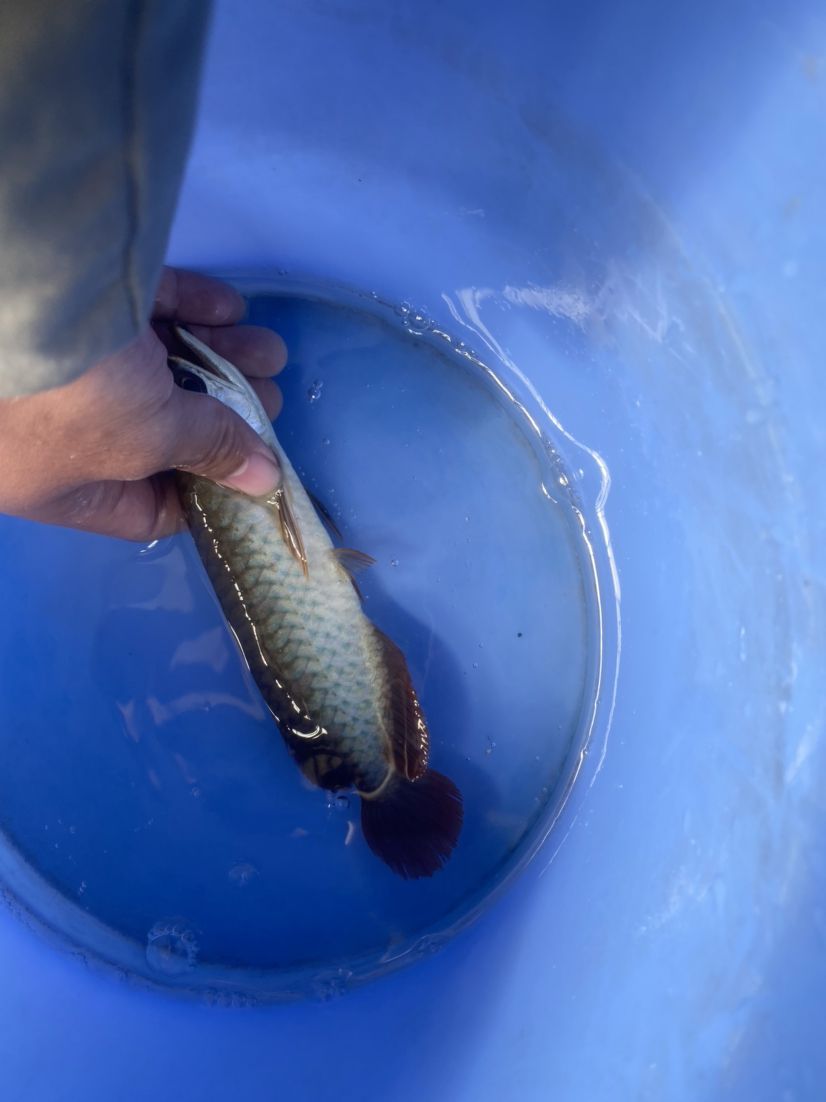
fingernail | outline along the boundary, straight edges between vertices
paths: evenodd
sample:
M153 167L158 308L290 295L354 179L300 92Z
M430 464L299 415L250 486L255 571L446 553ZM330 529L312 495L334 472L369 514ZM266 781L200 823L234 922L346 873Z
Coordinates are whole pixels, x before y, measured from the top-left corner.
M254 497L261 497L271 494L278 486L281 480L281 472L274 458L268 454L254 452L233 473L221 480L222 484Z

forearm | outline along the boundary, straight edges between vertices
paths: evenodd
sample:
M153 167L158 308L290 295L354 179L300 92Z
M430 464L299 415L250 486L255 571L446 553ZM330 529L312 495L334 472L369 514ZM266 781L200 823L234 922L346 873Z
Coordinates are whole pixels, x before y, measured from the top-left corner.
M146 322L165 249L194 120L202 49L210 5L206 0L5 0L0 5L0 397L28 393L66 383L132 339Z

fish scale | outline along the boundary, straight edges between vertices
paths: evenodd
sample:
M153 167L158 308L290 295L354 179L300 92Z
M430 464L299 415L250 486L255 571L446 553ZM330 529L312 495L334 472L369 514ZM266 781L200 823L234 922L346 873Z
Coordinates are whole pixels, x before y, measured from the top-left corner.
M385 679L369 623L361 614L357 595L335 558L331 543L316 517L317 533L305 522L304 535L308 561L307 578L287 548L269 506L193 475L179 476L195 542L225 610L239 603L235 615L227 614L237 636L250 633L243 623L254 617L260 658L283 679L291 698L300 702L312 726L334 733L338 756L357 763L355 784L366 792L379 788L387 778L391 757L386 725ZM286 734L287 741L303 758L307 753L307 740ZM258 682L264 670L257 670L242 639L242 647ZM330 744L321 736L317 752L329 758ZM257 617L252 610L267 609L264 617ZM241 590L241 601L233 597L233 589ZM283 719L276 704L276 719Z

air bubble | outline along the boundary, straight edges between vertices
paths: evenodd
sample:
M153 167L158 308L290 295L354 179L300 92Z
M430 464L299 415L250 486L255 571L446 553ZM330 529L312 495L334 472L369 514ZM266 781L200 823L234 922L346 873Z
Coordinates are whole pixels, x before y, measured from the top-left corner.
M193 932L184 919L161 919L154 924L147 935L146 956L147 963L154 971L167 976L177 976L192 971L196 965L199 946Z
M450 934L428 934L418 940L411 950L411 955L420 958L426 956L433 955L441 951L450 940Z
M245 993L208 988L201 993L201 1000L204 1005L210 1007L233 1009L251 1008L258 1005L257 997Z
M334 972L320 975L313 981L312 990L315 997L321 1001L326 1002L341 996L347 991L350 980L353 974L351 970L341 967Z
M421 310L410 310L403 318L403 324L408 331L414 334L419 335L428 331L432 326L431 319Z
M229 871L228 876L231 882L239 887L243 887L247 885L259 875L258 869L249 862L241 862L234 866Z

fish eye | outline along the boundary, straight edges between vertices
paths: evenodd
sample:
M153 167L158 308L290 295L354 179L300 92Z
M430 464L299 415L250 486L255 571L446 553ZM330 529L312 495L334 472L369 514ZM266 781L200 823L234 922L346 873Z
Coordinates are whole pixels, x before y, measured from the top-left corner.
M197 375L178 364L170 363L170 368L176 385L187 391L198 393L207 393L207 387L203 380Z

